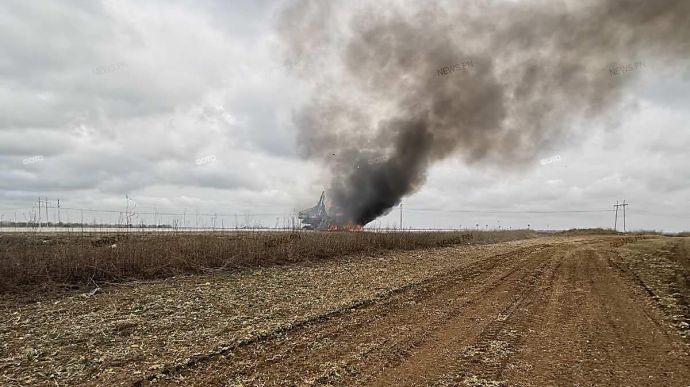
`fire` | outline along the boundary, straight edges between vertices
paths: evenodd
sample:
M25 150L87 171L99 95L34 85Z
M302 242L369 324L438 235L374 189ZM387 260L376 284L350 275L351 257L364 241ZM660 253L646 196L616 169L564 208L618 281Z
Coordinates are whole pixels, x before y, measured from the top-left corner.
M355 224L350 221L346 222L348 223L342 224L333 224L329 227L329 231L340 231L355 232L359 232L363 231L363 226L358 224Z

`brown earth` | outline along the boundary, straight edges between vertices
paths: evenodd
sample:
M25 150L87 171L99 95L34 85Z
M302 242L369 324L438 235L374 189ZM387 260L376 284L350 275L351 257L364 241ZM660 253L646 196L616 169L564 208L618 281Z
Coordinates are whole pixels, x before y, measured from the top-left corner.
M690 238L589 235L541 238L482 246L460 246L352 257L230 274L193 277L110 288L92 297L77 295L58 301L27 304L4 303L0 327L0 384L181 385L458 385L481 386L514 385L613 385L686 386L690 384L690 362L688 334L690 287Z

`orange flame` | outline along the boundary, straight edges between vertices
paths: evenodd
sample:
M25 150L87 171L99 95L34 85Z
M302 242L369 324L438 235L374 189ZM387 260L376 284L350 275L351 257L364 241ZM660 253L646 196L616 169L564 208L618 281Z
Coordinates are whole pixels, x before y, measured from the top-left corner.
M355 224L350 221L346 222L348 223L337 225L339 224L333 224L329 227L329 231L340 231L355 232L359 232L363 231L363 226L358 224Z

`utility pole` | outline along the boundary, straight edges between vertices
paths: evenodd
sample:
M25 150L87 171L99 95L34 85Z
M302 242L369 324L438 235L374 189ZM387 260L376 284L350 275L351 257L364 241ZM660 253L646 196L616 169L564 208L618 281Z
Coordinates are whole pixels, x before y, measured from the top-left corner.
M400 229L402 232L403 226L403 205L401 201L399 208L400 206Z
M135 211L136 207L136 202L130 199L129 198L128 194L125 195L126 199L126 203L125 220L125 227L130 228L132 227L132 218L136 215ZM130 209L129 202L132 201L133 205Z
M619 207L622 207L623 213L623 220L624 232L628 231L627 230L626 223L626 208L629 204L624 200L622 204L621 204L617 201L618 202L614 205L615 209L615 215L614 230L617 231L617 221L618 211Z
M628 205L624 199L622 206L623 208L623 217L624 217L623 221L624 229L624 233L627 231L626 226L626 208Z
M614 231L617 231L617 221L619 204L618 200L614 206L615 210Z
M57 208L58 224L62 223L61 222L60 213L60 201L61 200L57 199Z
M46 196L45 200L45 204L46 222L46 227L50 226L49 225L48 207L48 199Z
M41 199L39 195L38 202L38 227L40 230L41 224Z

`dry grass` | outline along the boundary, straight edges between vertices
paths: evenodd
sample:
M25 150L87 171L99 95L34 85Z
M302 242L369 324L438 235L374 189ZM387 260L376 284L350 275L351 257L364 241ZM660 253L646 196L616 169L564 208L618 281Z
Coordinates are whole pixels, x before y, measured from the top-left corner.
M130 280L164 278L182 274L206 273L210 271L233 270L245 267L267 266L309 260L315 260L359 253L371 254L388 250L406 250L464 244L500 242L525 238L536 235L529 231L499 231L495 232L411 232L393 233L361 232L357 233L285 232L233 232L192 234L188 233L104 234L0 234L0 292L6 293L57 285L83 286L93 282L120 282Z
M624 245L619 250L618 259L612 261L619 269L628 274L632 280L642 286L657 304L666 314L682 336L690 339L690 238L684 237L676 237L672 238L650 238L641 243L629 243Z
M46 300L28 303L16 300L19 295L0 297L0 374L0 386L56 385L65 386L79 385L132 386L135 381L198 358L213 357L231 347L242 346L263 336L289 331L293 327L368 303L387 299L394 292L421 287L432 279L452 273L472 272L486 259L524 247L544 245L544 240L535 239L501 244L469 245L403 251L393 250L372 255L356 254L315 261L306 261L284 266L257 267L239 271L187 276L107 287L94 296L86 296L86 292L71 292ZM314 346L329 345L329 337L325 337ZM188 379L190 385L203 384Z

